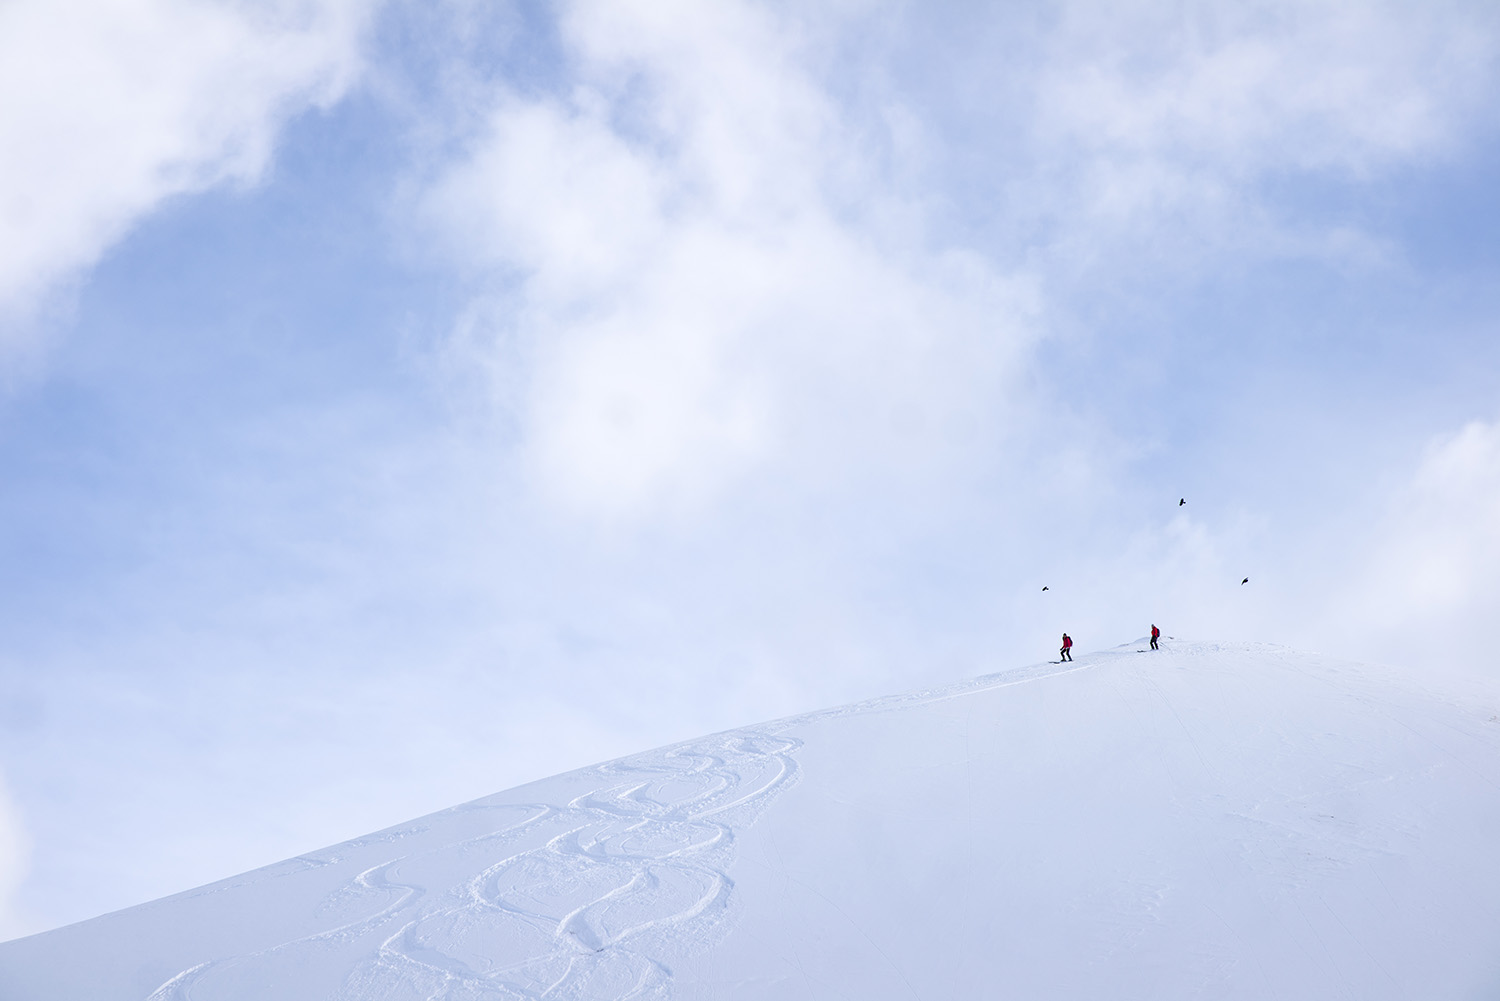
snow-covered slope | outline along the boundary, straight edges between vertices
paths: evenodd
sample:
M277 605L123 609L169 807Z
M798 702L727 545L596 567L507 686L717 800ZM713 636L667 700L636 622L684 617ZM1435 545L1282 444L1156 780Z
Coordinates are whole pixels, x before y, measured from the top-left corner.
M54 1001L605 998L1447 998L1500 998L1500 709L1489 695L1429 690L1398 674L1260 646L1167 644L1157 653L1127 648L712 736L538 782L214 885L0 946L0 998Z

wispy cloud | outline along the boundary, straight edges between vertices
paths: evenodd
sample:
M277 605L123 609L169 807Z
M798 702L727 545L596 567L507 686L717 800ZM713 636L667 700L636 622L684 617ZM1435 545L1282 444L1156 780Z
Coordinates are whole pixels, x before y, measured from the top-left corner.
M19 0L0 7L0 139L5 155L0 161L0 320L23 318L50 291L92 264L137 221L171 197L219 184L254 182L267 167L279 127L290 116L309 107L327 106L346 92L361 67L358 40L370 6L358 0L286 0L253 6L173 0L98 0L82 5Z
M1478 421L1430 441L1420 464L1393 497L1357 572L1357 583L1337 606L1343 628L1366 635L1365 645L1400 663L1452 662L1478 638L1473 627L1488 620L1500 599L1500 424Z
M1476 116L1485 116L1500 46L1500 23L1483 5L1451 4L1419 8L1401 4L1293 3L1274 1L1242 4L1061 4L1055 29L1042 41L1043 60L1035 77L1034 154L1069 254L1084 254L1083 246L1125 242L1134 254L1167 251L1166 263L1180 267L1184 250L1200 256L1207 247L1242 255L1337 257L1342 254L1368 255L1379 235L1351 230L1351 221L1278 205L1285 186L1310 177L1346 182L1369 180L1391 169L1452 156L1471 136Z
M513 404L525 439L523 460L545 492L575 510L614 516L693 507L754 472L805 483L835 468L923 466L950 441L988 439L1017 356L1033 336L1031 287L1025 276L1001 273L974 254L935 241L917 225L895 230L886 220L909 213L878 175L861 166L868 152L803 64L797 25L758 5L576 4L567 6L562 31L576 73L564 93L538 98L500 92L486 129L432 190L429 206L471 262L494 267L492 327L530 377Z

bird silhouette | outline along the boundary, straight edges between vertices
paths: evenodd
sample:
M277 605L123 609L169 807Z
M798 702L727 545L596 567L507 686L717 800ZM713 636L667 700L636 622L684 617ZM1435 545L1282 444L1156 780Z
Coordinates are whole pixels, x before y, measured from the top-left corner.
M1247 577L1241 581L1241 585L1243 585L1248 582L1249 578Z
M1049 590L1049 586L1044 586L1041 590L1045 592Z
M1183 498L1179 500L1179 506L1184 506L1185 504L1185 498Z

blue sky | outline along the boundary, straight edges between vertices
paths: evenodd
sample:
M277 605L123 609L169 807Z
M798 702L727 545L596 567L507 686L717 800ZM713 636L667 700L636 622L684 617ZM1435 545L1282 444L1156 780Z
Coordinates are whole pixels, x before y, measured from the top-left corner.
M0 15L0 148L0 214L8 231L0 267L0 779L0 930L20 934L168 893L566 768L735 724L1042 660L1066 628L1086 650L1136 639L1155 621L1171 636L1275 641L1430 671L1500 672L1478 629L1500 595L1500 194L1494 91L1500 20L1486 4L1128 4L916 5L367 3L303 0L244 6L173 0L97 0L94 19L65 18L26 0Z

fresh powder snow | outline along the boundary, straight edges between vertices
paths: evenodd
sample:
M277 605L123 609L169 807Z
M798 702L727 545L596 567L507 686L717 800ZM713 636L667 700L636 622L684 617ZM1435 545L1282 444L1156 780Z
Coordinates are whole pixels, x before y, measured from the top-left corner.
M1259 645L1164 642L1158 652L1128 647L714 735L547 779L185 893L0 946L0 996L11 1001L472 1001L527 998L878 999L1026 998L1473 999L1500 997L1500 715L1493 691Z

